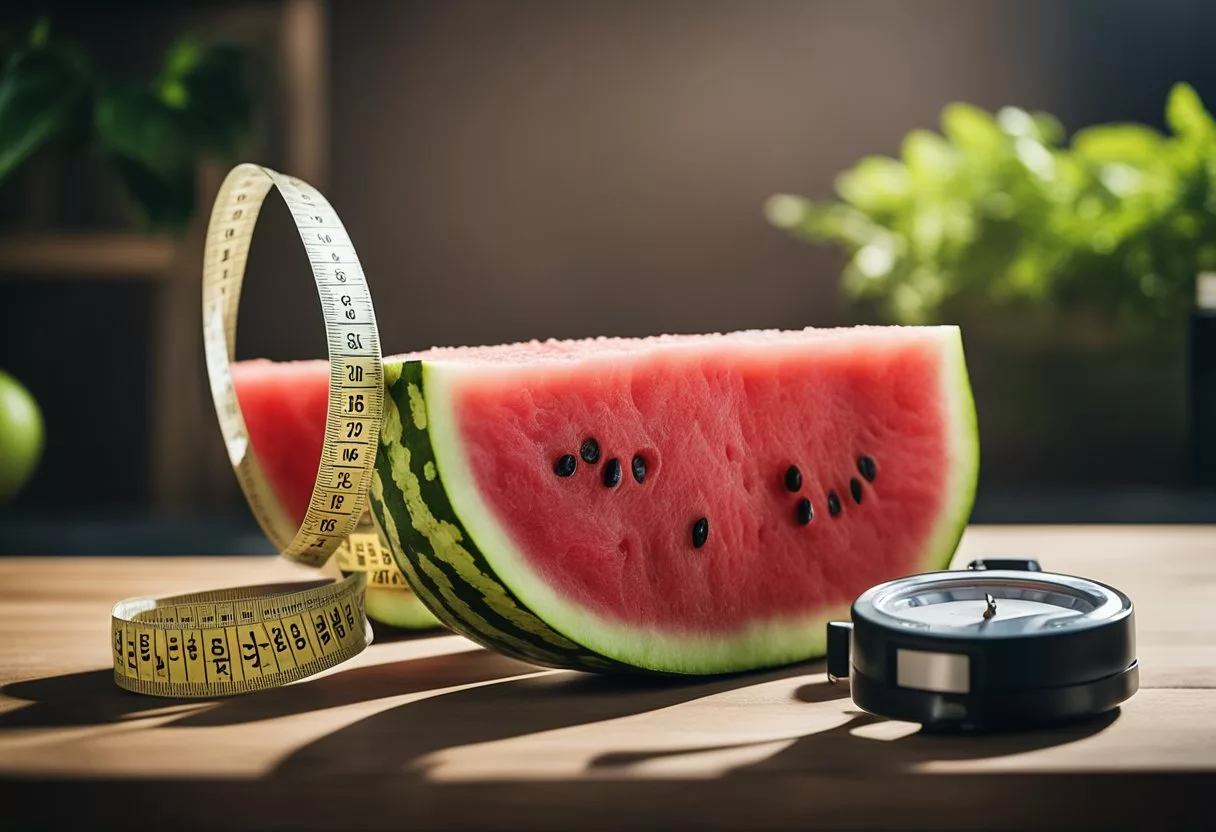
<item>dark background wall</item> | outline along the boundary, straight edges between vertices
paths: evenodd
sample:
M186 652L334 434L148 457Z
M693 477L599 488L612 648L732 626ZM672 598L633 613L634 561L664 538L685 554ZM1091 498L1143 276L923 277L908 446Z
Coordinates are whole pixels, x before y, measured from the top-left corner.
M1070 131L1096 121L1137 120L1161 126L1165 94L1174 81L1189 80L1210 105L1216 105L1216 63L1210 60L1209 34L1216 29L1216 5L1198 0L990 0L855 0L539 2L363 0L329 6L330 174L325 190L348 226L370 277L386 351L533 338L833 325L852 321L835 297L840 255L792 241L764 221L762 203L776 191L828 196L834 175L865 153L894 153L908 129L934 128L942 105L963 100L991 110L1010 104L1055 112ZM983 436L982 498L1005 489L1139 487L1176 488L1183 483L1182 366L1153 359L1101 378L1101 366L1124 366L1114 353L1073 364L1044 347L1034 356L966 330ZM239 353L286 358L319 355L323 347L316 301L290 228L272 212L257 239L242 314ZM156 60L180 16L235 3L202 1L174 6L156 3L58 4L62 22L125 63ZM93 441L76 432L58 445L25 501L39 505L145 504L149 483L121 467L81 489L78 463ZM110 393L89 399L89 428L117 458L132 459L148 423L124 419ZM128 379L119 361L91 381L98 391L142 385L145 365L127 356ZM0 339L0 365L16 368L31 360L17 335ZM79 360L88 328L75 325L59 356L37 360ZM57 302L29 289L22 310L54 310ZM92 298L74 294L76 311L125 302ZM69 390L52 405L63 413L81 397ZM0 324L12 331L13 308L0 310Z
M866 153L894 153L910 128L935 128L942 105L963 100L991 110L1010 104L1057 113L1069 131L1096 121L1135 120L1160 125L1167 88L1182 78L1216 101L1216 74L1204 36L1216 23L1216 6L1199 2L961 2L954 0L831 2L528 2L348 3L332 13L332 196L352 230L374 284L388 350L533 338L843 324L852 320L836 300L839 254L794 242L764 222L764 198L780 191L827 196L836 173ZM1183 365L1161 357L996 341L973 328L965 332L980 409L985 486L1180 484L1186 466ZM289 344L268 333L252 350L288 349Z
M332 197L350 228L373 282L388 349L535 338L836 324L842 320L834 298L838 257L792 242L766 223L760 210L767 195L788 190L827 194L833 175L865 152L893 152L906 129L933 125L942 104L959 98L995 108L1009 102L1060 109L1070 97L1056 82L1064 73L1063 26L1049 3L883 2L347 3L332 13ZM306 350L304 342L269 333L246 342L252 350Z

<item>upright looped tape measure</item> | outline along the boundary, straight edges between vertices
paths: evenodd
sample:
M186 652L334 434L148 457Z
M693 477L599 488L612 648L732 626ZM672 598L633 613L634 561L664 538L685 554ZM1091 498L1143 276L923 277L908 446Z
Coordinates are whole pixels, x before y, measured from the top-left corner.
M116 684L131 691L162 696L214 697L273 687L313 675L361 652L372 639L363 608L369 573L382 585L405 585L398 569L379 544L377 532L365 516L384 406L382 357L372 300L357 254L341 221L325 197L308 183L255 164L242 164L229 171L215 199L206 238L203 267L203 325L206 360L214 402L231 464L257 521L277 550L290 560L319 569L336 553L339 567L350 575L339 581L223 590L162 599L135 598L117 603L111 615ZM259 212L272 186L278 188L293 218L306 250L323 311L331 372L323 449L307 514L299 526L288 517L261 470L250 441L229 372L235 353L237 313L246 263Z

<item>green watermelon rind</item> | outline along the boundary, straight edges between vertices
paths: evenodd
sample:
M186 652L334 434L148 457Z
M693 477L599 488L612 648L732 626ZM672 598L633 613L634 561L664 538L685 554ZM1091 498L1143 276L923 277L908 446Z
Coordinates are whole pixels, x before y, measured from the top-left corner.
M434 629L440 626L440 622L426 604L412 591L394 588L381 588L369 586L366 591L365 600L365 613L372 621L392 628L403 630L425 630Z
M385 363L387 392L384 417L369 501L377 522L406 579L421 600L445 626L492 650L538 665L593 670L629 670L569 641L532 614L502 583L452 509L436 461L423 398L423 367L419 362Z
M476 489L455 427L458 423L452 410L454 378L443 364L410 361L386 365L386 416L372 490L372 505L397 560L424 603L451 628L488 647L537 664L586 670L639 670L665 673L707 675L788 664L824 656L827 621L848 617L848 605L758 622L735 634L681 634L620 624L568 602L531 570ZM978 434L974 404L959 330L941 326L944 357L942 384L954 460L946 493L955 497L943 510L920 563L920 572L947 568L966 527L974 500L978 470Z

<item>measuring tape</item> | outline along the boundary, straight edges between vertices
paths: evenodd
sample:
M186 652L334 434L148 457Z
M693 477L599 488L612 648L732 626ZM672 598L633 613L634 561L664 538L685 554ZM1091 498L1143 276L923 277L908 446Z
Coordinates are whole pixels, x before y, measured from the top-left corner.
M308 183L255 164L241 164L230 171L217 193L206 236L203 267L203 321L205 353L212 394L228 456L256 520L282 557L318 569L334 555L338 568L349 575L338 581L221 590L161 599L137 598L118 602L111 613L115 682L124 689L157 696L214 697L273 687L308 677L355 656L371 642L371 629L364 612L364 598L369 579L375 586L408 586L375 527L367 503L384 406L382 355L373 306L363 270L346 230L329 202ZM323 311L331 372L323 449L307 513L299 526L288 517L261 469L251 445L229 371L235 352L237 313L248 253L260 210L272 186L281 193L303 241Z

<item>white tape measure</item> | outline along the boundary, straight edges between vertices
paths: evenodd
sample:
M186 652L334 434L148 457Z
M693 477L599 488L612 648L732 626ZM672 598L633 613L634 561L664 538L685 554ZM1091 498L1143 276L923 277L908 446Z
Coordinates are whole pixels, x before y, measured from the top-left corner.
M285 586L231 589L157 600L140 598L118 602L111 615L116 684L126 689L161 696L221 696L272 687L310 676L360 653L372 640L363 608L368 574L381 586L405 586L405 580L365 515L384 405L382 356L372 300L358 256L335 210L315 188L300 180L257 165L241 164L228 173L215 199L206 238L203 267L203 325L206 362L219 423L232 466L257 521L277 550L289 560L319 568L336 552L339 567L350 574L342 580ZM288 517L262 471L250 442L229 371L235 356L237 312L246 263L259 212L272 185L280 191L304 243L324 316L331 372L323 449L307 513L299 527Z

